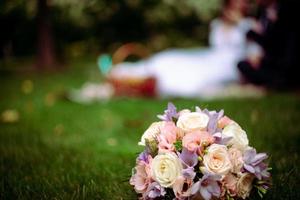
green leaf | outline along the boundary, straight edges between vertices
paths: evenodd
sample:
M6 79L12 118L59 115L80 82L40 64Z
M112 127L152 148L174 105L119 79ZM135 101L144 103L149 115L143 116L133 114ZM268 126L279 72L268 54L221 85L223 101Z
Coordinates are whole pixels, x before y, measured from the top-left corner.
M259 198L263 198L263 194L258 190L258 195L261 197Z
M178 151L182 151L182 141L181 140L177 140L174 144L176 150Z

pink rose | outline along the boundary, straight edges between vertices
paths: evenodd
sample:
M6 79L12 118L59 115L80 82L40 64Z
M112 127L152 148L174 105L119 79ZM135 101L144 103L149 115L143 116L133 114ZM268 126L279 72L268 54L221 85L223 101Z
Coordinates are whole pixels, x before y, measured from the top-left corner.
M222 182L223 185L230 194L230 195L235 196L236 196L237 192L237 186L238 178L232 174L230 173L228 173L224 178Z
M174 145L173 145L176 141L177 140L182 138L183 137L183 133L182 130L175 126L174 122L167 122L162 126L161 130L161 134L157 136L158 142L159 142L158 144L159 152L162 153L174 151L175 149Z
M182 130L177 127L174 122L166 122L162 128L161 129L161 135L164 135L167 139L169 141L174 143L177 139L181 139L183 137L183 133Z
M151 174L150 165L143 161L139 161L136 166L135 168L136 172L131 178L130 180L130 184L134 186L135 191L138 193L142 193L146 192L148 186L151 180ZM149 160L149 163L151 163L151 157Z
M191 188L193 181L194 180L187 179L182 176L179 176L176 180L174 184L173 185L173 189L174 193L178 200L179 199L185 199L185 197L189 197L191 194Z
M226 126L232 123L233 122L235 122L228 117L226 116L223 117L218 121L218 127L222 129Z
M159 153L165 153L175 151L175 146L172 144L176 141L173 142L172 140L168 140L168 138L164 135L159 135L157 138L159 143L158 144L158 149Z
M238 173L242 170L240 169L242 168L244 163L243 158L242 152L236 148L233 147L228 150L229 157L232 164L232 172L234 173Z
M205 131L196 131L186 134L183 138L182 143L183 147L187 148L189 151L193 152L199 150L199 148L203 147L204 146L208 146L208 145L213 143L214 142L214 138L212 135Z

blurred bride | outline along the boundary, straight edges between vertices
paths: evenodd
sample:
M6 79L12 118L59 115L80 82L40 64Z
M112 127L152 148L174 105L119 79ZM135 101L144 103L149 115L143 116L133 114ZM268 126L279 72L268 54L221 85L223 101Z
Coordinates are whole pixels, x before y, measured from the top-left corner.
M261 50L254 44L249 43L246 39L246 33L254 26L254 22L250 18L244 17L249 5L247 0L223 0L223 6L222 13L220 17L212 21L210 27L209 41L210 47L206 48L186 50L178 49L162 51L145 60L133 63L131 62L125 62L115 65L111 72L112 75L117 76L135 75L144 76L153 75L157 81L157 90L160 96L175 96L192 97L209 95L221 89L229 83L235 82L239 82L239 75L236 66L239 61L257 54L261 54Z

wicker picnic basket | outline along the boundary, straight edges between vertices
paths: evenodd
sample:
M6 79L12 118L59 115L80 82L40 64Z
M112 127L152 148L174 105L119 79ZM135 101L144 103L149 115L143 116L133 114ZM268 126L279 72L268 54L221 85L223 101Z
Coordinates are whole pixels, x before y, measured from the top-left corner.
M156 81L155 77L150 75L146 76L131 75L121 76L115 76L110 73L107 77L108 82L111 83L115 91L115 96L144 97L156 97ZM149 54L146 48L139 44L135 43L129 43L124 45L119 48L115 52L112 57L113 66L124 61L127 58L132 55L142 58L146 58Z

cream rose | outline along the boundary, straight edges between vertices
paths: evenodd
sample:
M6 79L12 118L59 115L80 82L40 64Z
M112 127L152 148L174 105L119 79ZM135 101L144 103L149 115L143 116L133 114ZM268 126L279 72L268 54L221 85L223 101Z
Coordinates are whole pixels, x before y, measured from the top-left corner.
M254 176L248 173L246 173L242 175L238 181L237 186L237 190L238 196L244 199L245 199L249 196L253 186L252 183L254 179Z
M209 120L209 118L206 114L197 112L186 112L188 113L184 113L178 117L177 126L186 132L188 132L198 130L202 130L206 128L208 124Z
M152 175L155 181L156 180L161 186L166 187L171 187L175 182L180 175L181 175L182 167L181 163L176 154L172 152L173 153L167 153L158 155L152 160L151 167Z
M207 150L207 155L206 153L203 157L204 170L207 170L208 172L215 173L220 175L224 175L228 173L232 168L232 164L231 164L229 156L227 151L227 147L223 145L216 144L212 144Z
M229 145L231 145L236 148L242 151L243 151L248 147L249 143L246 132L236 123L232 123L228 125L223 129L222 134L226 136L227 137L231 137L233 138L229 141Z
M164 126L165 122L163 121L159 121L161 122L156 122L152 123L149 127L144 133L141 138L141 140L138 144L138 145L145 146L146 140L148 140L150 142L154 140L155 140L156 137L160 134L161 130L161 128Z

